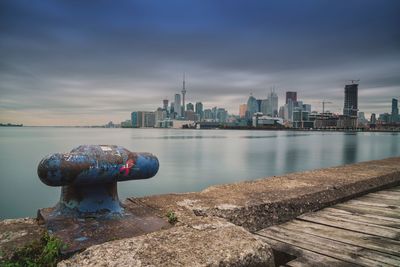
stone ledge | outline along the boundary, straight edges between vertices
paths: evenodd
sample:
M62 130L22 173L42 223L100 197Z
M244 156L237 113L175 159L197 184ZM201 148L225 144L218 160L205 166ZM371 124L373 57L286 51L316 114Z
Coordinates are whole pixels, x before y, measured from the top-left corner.
M235 224L244 227L250 231L256 231L263 228L292 219L305 212L314 211L363 194L400 184L400 157L328 168L295 173L256 180L215 186L210 187L201 192L178 194L171 194L128 199L132 201L138 201L162 214L170 210L181 212L188 209L196 216L215 216L226 219Z
M244 229L222 220L218 219L206 218L200 223L191 226L183 225L141 236L109 242L91 247L79 254L58 264L59 267L74 266L274 266L273 257L269 246L256 238Z

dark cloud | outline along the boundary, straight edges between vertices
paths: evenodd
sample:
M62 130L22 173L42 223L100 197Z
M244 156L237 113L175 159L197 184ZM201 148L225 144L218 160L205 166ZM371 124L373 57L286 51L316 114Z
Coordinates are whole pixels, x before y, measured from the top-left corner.
M396 0L362 0L340 1L316 0L290 1L199 1L95 1L50 1L6 0L0 2L0 120L21 122L31 124L77 124L76 116L80 114L87 119L81 122L101 123L111 119L118 121L129 117L129 111L141 109L152 110L159 106L164 97L171 99L180 89L182 71L188 74L188 98L192 101L202 101L207 105L223 106L236 113L240 103L245 102L251 89L257 97L265 98L268 90L275 85L282 103L285 90L297 90L300 98L318 108L322 98L331 100L334 111L341 111L343 102L343 87L348 79L360 79L360 107L366 112L384 112L390 110L390 98L400 96L400 29L400 2Z

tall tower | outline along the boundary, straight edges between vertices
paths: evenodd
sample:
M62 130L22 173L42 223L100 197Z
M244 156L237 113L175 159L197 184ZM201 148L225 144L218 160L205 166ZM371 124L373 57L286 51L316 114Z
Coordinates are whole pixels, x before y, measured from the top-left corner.
M183 73L183 85L181 93L182 93L182 112L183 112L182 116L184 116L185 112L185 97L186 93L185 82L185 73Z
M349 116L353 117L357 117L358 107L358 85L357 83L353 83L351 84L345 85L345 94L344 105L343 114Z

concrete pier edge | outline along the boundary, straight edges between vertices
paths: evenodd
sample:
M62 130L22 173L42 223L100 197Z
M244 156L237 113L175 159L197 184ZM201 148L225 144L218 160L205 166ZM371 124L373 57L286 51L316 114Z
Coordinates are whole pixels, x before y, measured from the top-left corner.
M125 200L124 205L142 205L153 210L157 215L164 218L168 212L175 212L178 222L171 228L136 237L112 241L91 247L67 260L60 262L58 266L72 266L81 265L90 266L107 265L146 266L150 265L157 266L206 266L274 266L273 254L269 246L255 237L252 233L265 227L290 220L303 213L313 211L374 191L400 185L400 157L396 157L335 167L295 173L249 181L213 186L199 192L150 196ZM32 235L20 233L24 228L22 219L0 221L0 233L7 232L7 237L0 235L0 250L9 249L10 245L18 246L25 243L24 238ZM27 228L32 229L32 220L28 220L29 224Z

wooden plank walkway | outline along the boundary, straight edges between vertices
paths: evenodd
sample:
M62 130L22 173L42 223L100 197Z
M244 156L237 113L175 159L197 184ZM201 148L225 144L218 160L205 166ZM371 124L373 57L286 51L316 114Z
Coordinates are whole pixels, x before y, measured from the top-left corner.
M288 262L283 261L281 266L400 266L400 186L366 195L313 213L304 214L289 222L276 226L269 227L255 233L267 243L280 255L292 255L294 259Z

